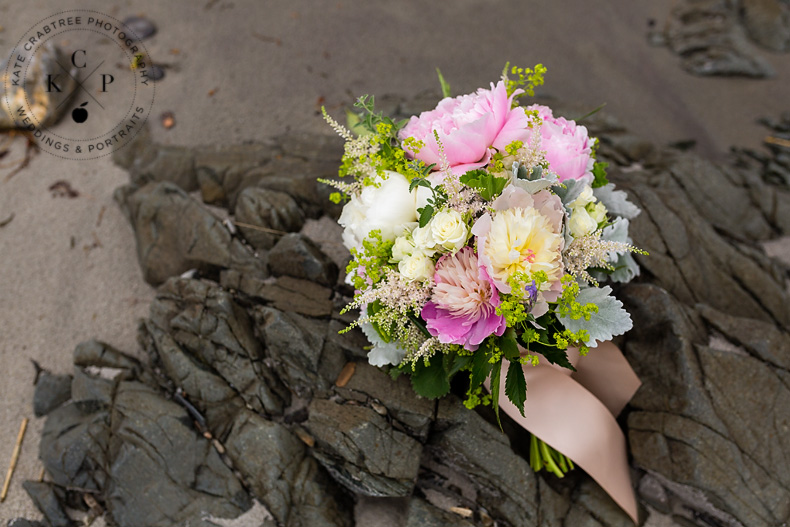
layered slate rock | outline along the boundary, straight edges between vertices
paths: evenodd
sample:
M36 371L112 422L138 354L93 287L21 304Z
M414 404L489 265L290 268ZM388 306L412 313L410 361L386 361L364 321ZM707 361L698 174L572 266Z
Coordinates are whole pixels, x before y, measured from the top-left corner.
M467 411L455 394L436 402L416 397L406 376L395 379L366 363L366 338L357 330L338 334L355 316L339 312L352 292L337 281L337 265L343 262L339 228L329 228L338 209L324 201L314 179L334 170L341 151L336 140L286 135L260 145L182 149L150 144L125 161L135 182L118 193L146 256L140 260L146 274L162 282L148 318L140 323L139 341L148 358L141 361L94 340L76 348L72 375L40 374L36 407L47 414L40 454L49 476L26 487L52 524L65 521L59 512L85 506L87 492L117 525L164 524L215 525L243 514L256 502L270 514L266 526L351 526L354 496L401 496L393 522L409 525L494 526L625 526L633 523L595 483L579 469L562 479L532 472L525 458L528 436L503 417L503 435L489 412ZM628 133L613 119L599 113L586 122L593 136L600 136L599 158L610 163L610 179L644 210L630 225L634 243L651 253L639 259L643 275L616 292L634 317L634 329L618 343L644 383L620 420L626 430L642 520L689 527L781 525L790 520L790 468L787 461L790 398L788 264L767 256L763 244L790 233L789 150L781 140L790 138L790 118L766 121L775 140L766 152L736 150L729 165L710 163L678 147L660 148ZM227 207L239 222L278 231L303 229L301 234L276 234L268 241L228 224L184 191L199 189L204 202ZM385 97L382 102L398 115L426 108L435 96L405 101ZM360 506L370 507L375 498L365 497ZM176 275L196 268L191 278Z

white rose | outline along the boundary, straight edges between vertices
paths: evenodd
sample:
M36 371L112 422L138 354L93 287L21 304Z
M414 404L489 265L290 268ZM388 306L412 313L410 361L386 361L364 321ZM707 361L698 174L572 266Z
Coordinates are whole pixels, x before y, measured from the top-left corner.
M460 213L454 210L446 212L440 212L435 215L428 226L435 244L440 245L447 250L453 251L458 250L464 246L468 238L468 228Z
M574 208L571 214L569 225L570 232L573 237L576 238L593 233L597 228L598 223L592 218L584 207Z
M410 281L420 281L425 280L433 276L435 270L433 261L425 253L416 250L413 254L405 258L398 263L398 267L400 274Z
M352 196L349 202L345 205L338 221L344 227L343 242L348 249L362 247L362 242L372 230L380 230L384 240L392 240L414 225L417 219L416 192L409 192L409 183L405 176L395 172L386 171L386 179L376 178L376 182L381 183L378 187L371 185L364 187L359 196Z
M599 201L592 206L587 205L586 209L592 218L599 224L605 220L606 216L607 210L604 204Z
M401 236L396 239L392 249L392 259L394 262L398 262L411 255L415 249L415 245L405 236Z
M591 186L587 185L584 189L579 195L569 206L571 209L582 208L591 203L595 201L595 198Z

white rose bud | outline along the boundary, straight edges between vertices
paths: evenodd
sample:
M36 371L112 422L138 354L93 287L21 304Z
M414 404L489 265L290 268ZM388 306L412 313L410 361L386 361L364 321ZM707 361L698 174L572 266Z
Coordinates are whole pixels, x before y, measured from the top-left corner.
M590 203L594 202L595 200L591 186L586 185L583 191L579 195L569 206L572 209L580 208L584 207Z
M409 281L420 281L425 280L433 276L435 270L433 262L430 257L419 251L417 251L405 258L398 263L398 268L401 275Z
M576 238L593 233L597 228L598 223L592 218L584 207L574 208L570 217L569 226L570 232L573 237Z
M604 204L600 202L598 202L591 206L589 204L586 208L591 217L599 224L605 220L606 216L607 210Z
M392 250L392 261L398 262L411 255L415 249L415 245L405 236L399 236L395 241Z
M436 244L432 237L429 223L426 227L418 227L413 230L412 237L415 247L423 252L430 253Z
M440 212L434 216L429 225L430 229L431 235L436 244L442 246L445 250L455 251L460 249L465 245L469 235L467 226L460 213L454 210L446 212Z

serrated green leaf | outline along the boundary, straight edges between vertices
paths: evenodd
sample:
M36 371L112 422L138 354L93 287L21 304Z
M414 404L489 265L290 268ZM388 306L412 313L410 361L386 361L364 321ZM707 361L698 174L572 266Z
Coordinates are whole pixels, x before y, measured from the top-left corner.
M499 412L499 400L500 392L499 388L500 384L501 370L502 363L501 359L494 364L493 365L493 369L491 375L491 396L492 407L494 411L497 422L502 431L502 427Z
M461 355L456 354L452 355L446 355L447 359L445 367L448 373L448 377L452 379L454 375L472 363L473 359L473 355Z
M608 163L602 162L595 162L593 168L593 172L594 180L591 184L592 188L599 188L604 186L608 184L608 181L606 173L606 168L608 167Z
M516 337L516 331L512 328L508 328L499 340L498 343L506 359L510 360L514 360L518 358L520 353Z
M517 408L523 417L524 415L524 405L526 401L526 397L527 387L523 369L521 364L517 362L510 362L506 378L505 392L508 398Z
M536 353L543 355L550 363L575 371L576 370L568 358L566 350L559 349L552 345L546 345L545 343L537 342L532 342L530 345L530 351Z
M491 372L493 365L489 362L490 348L487 341L485 341L474 354L471 365L470 384L473 389L474 389L482 385Z
M462 183L476 190L484 200L489 201L500 194L504 189L508 182L508 178L496 177L483 170L478 169L467 172L459 178Z
M449 378L444 367L444 363L443 356L435 356L431 358L428 367L421 361L416 362L416 368L411 377L413 388L417 394L427 398L434 399L444 396L449 392L450 388Z

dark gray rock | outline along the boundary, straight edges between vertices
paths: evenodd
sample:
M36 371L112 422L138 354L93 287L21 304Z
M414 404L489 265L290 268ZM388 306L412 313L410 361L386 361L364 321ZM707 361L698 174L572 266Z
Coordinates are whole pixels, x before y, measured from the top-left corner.
M293 312L312 317L322 317L331 316L333 309L332 290L316 283L287 276L276 278L261 279L240 273L234 270L226 270L221 273L220 280L221 285L226 288L236 290L254 299L264 301L276 309Z
M136 40L143 40L152 36L156 33L157 29L153 22L149 19L145 17L135 16L125 18L122 23L133 33L129 36Z
M316 439L316 457L339 482L355 492L375 497L401 497L410 495L419 469L422 445L407 435L394 429L383 417L371 409L365 407L347 404L343 405L326 400L314 399L309 406L309 419L303 424Z
M326 286L332 287L338 279L338 267L329 257L325 255L315 243L298 233L292 233L282 237L272 249L269 254L269 266L272 273L276 276L285 275L317 282Z
M109 415L107 411L91 404L68 403L50 412L45 422L39 447L39 456L53 482L62 487L76 487L91 490L102 490L106 483L107 451L109 439Z
M71 389L72 377L69 375L55 375L45 370L41 370L37 380L33 398L33 406L35 417L41 417L58 407L71 398Z
M234 268L262 277L267 277L265 261L255 256L250 249L234 238L218 218L172 183L150 183L143 187L127 186L116 190L115 197L131 224L135 234L138 258L146 281L156 286L170 277L179 275L188 270L195 268L206 271L218 268Z
M41 522L28 520L23 518L16 518L18 519L9 520L7 527L49 527Z
M234 212L237 221L263 228L286 232L295 232L300 230L304 223L304 213L291 196L283 192L260 188L247 188L239 195ZM277 234L239 225L240 230L248 242L258 250L269 250L279 238Z
M110 478L105 495L107 509L118 526L166 526L186 524L204 526L213 525L203 519L207 515L224 518L235 518L250 508L252 503L250 497L209 441L196 433L186 412L181 406L165 400L151 388L137 382L123 382L119 387L112 413L112 433L108 449Z
M410 381L406 376L401 376L393 381L386 372L365 362L357 362L353 376L344 387L336 387L335 391L346 399L353 400L366 404L374 404L379 408L384 407L388 415L392 417L408 434L425 440L434 416L435 401L417 396L412 388Z
M351 524L348 507L333 490L327 475L314 459L307 456L305 444L282 425L266 420L249 411L243 411L238 414L225 443L228 456L247 481L255 494L281 524L291 527L345 527Z
M327 331L327 322L314 319L309 319L295 313L283 312L270 307L255 308L253 313L258 333L266 347L266 355L280 379L299 397L308 399L317 394L326 393L332 382L324 377L319 367Z
M126 370L129 372L137 373L143 368L139 360L127 354L120 351L108 344L94 339L92 339L81 343L76 346L73 356L75 365L85 367L91 366L101 368L112 368Z
M151 323L169 333L175 342L201 363L215 372L234 388L252 409L269 414L281 414L288 400L288 393L264 362L263 348L255 336L251 318L229 293L210 281L173 278L161 287L151 308Z
M145 126L132 141L122 148L113 151L112 158L114 162L129 172L131 182L136 186L141 187L151 182L170 181L185 191L190 192L198 189L198 185L195 167L195 151L187 147L171 145L161 145L151 140L149 128Z
M74 367L74 379L72 383L72 400L76 402L89 403L101 406L108 407L112 404L112 400L114 395L115 383L111 380L87 373L85 370L79 367Z
M57 496L56 492L64 493L60 488L48 483L33 481L24 481L23 487L30 497L36 506L42 513L51 527L72 527L74 524L66 513L61 504L64 498L63 496Z

